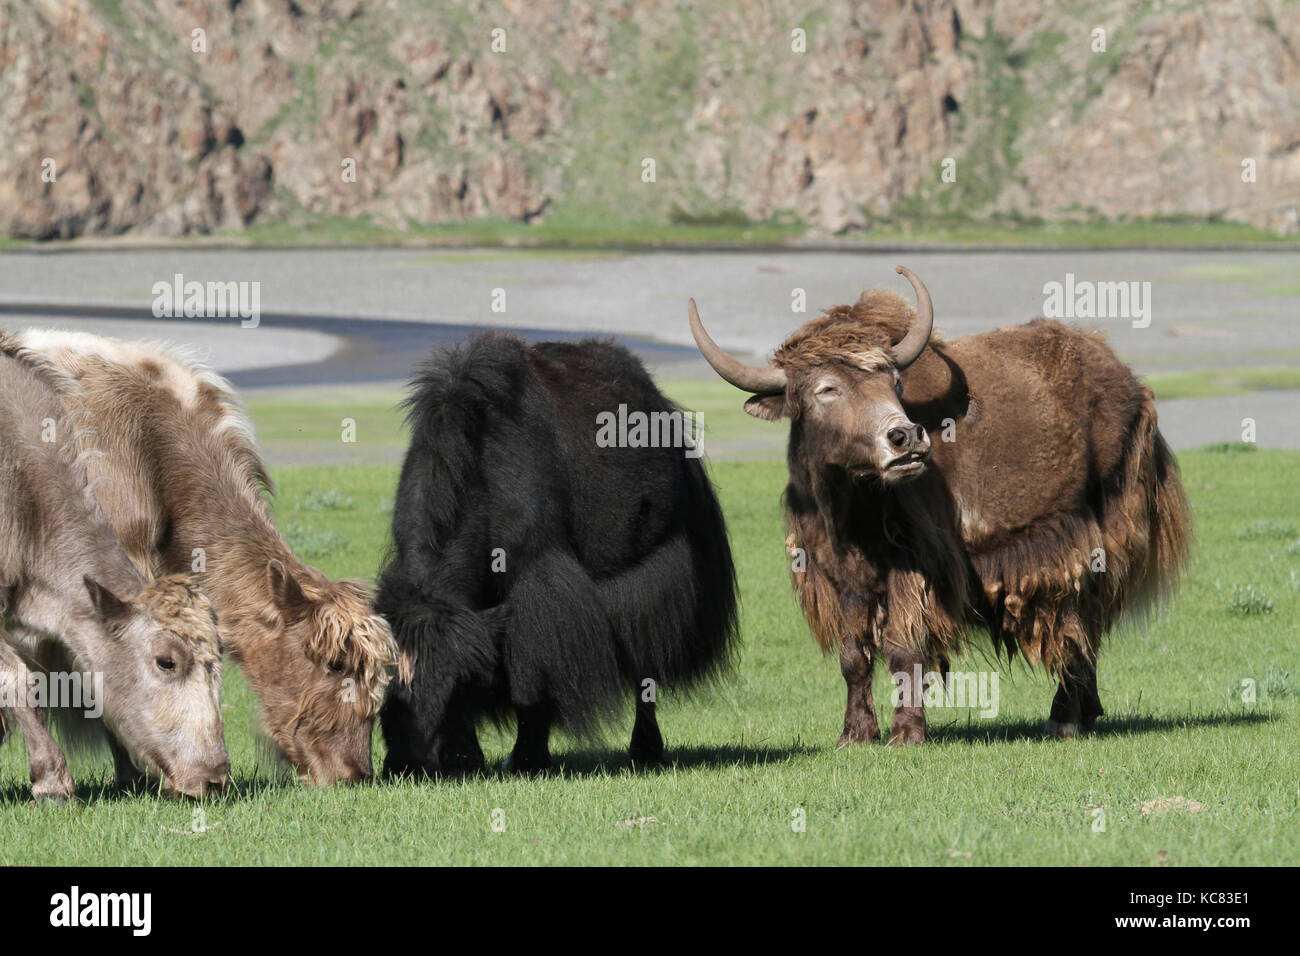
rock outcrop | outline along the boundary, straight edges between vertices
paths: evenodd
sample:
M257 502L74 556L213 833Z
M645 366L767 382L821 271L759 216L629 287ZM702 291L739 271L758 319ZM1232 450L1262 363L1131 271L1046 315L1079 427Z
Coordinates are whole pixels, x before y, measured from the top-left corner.
M1219 217L1282 232L1300 230L1300 18L1285 0L1238 0L1213 4L1103 2L1072 13L1030 0L870 0L792 17L780 3L735 0L693 8L667 0L448 2L413 0L119 0L0 0L0 235L51 238L131 233L171 236L237 231L251 224L361 216L389 228L481 218L530 221L570 209L637 222L796 217L821 234L864 230L898 217Z

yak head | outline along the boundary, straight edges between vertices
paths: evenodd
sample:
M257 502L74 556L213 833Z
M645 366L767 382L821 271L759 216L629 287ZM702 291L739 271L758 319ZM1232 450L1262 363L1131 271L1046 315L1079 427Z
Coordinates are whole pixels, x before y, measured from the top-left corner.
M923 426L910 420L903 407L901 372L918 358L930 340L934 313L927 288L911 271L901 266L896 270L910 281L918 301L914 319L904 300L890 292L866 292L856 305L833 308L795 331L775 353L771 366L750 367L724 352L705 332L693 299L688 306L692 333L703 356L724 380L754 395L744 405L749 414L772 421L787 415L791 420L791 457L822 473L894 485L924 474L930 457L930 441Z

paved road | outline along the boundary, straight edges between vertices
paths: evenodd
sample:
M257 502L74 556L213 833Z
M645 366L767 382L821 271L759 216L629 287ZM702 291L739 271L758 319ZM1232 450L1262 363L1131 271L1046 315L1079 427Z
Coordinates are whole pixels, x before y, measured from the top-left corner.
M0 322L17 327L35 325L135 339L180 343L191 353L224 373L239 388L278 388L313 385L393 383L404 380L414 364L434 346L462 342L488 326L313 314L259 313L257 327L244 329L238 320L196 319L181 321L155 319L147 306L83 304L37 304L0 302ZM643 336L609 335L635 351L649 366L693 362L698 358L695 347L660 343ZM592 333L508 326L508 330L527 339L578 340Z
M16 252L0 254L0 323L37 323L190 343L242 387L402 379L431 344L461 339L481 327L513 328L532 338L586 332L614 334L633 345L658 375L709 375L694 353L685 319L685 299L694 295L713 334L723 345L756 359L774 347L789 330L824 306L851 300L874 284L908 291L892 267L902 261L923 277L932 291L939 328L950 338L1042 315L1047 282L1150 282L1150 324L1139 329L1131 316L1081 319L1079 323L1104 329L1122 355L1143 373L1300 362L1300 256L1286 252L906 252L780 252L601 254L418 250L236 250ZM1243 416L1256 419L1261 446L1300 447L1300 393L1266 392L1234 399L1200 399L1164 403L1161 424L1178 447L1239 438ZM257 329L240 329L236 319L154 320L149 313L154 283L178 273L192 281L259 281L263 319ZM791 311L801 289L808 313Z

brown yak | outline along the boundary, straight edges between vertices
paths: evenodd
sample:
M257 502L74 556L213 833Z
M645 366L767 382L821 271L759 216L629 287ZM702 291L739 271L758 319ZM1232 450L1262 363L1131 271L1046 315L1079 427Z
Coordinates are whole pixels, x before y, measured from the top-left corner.
M901 691L921 666L944 668L969 627L987 627L999 649L1042 665L1060 681L1045 732L1067 738L1090 728L1103 711L1096 686L1096 660L1102 638L1123 613L1171 590L1188 550L1189 512L1173 456L1158 430L1154 397L1100 336L1043 319L946 342L932 336L933 310L925 285L905 267L898 268L916 290L917 312L892 291L868 291L853 306L837 306L793 332L766 367L747 366L722 351L705 332L692 299L689 310L692 332L703 355L723 379L753 394L744 409L761 419L791 418L785 502L794 584L813 634L825 651L837 651L849 693L841 745L880 737L870 688L873 661L883 655ZM890 743L918 743L926 737L922 701L898 691Z
M7 337L7 350L43 358L77 383L66 404L94 432L86 460L99 503L133 562L156 575L194 571L218 614L224 647L241 668L261 703L262 722L277 746L306 782L368 779L371 773L371 727L398 657L387 623L372 611L370 589L356 581L329 581L320 571L299 561L271 522L265 494L270 484L252 436L252 427L228 383L214 373L163 348L79 333L29 329ZM130 776L130 766L119 760L119 777Z

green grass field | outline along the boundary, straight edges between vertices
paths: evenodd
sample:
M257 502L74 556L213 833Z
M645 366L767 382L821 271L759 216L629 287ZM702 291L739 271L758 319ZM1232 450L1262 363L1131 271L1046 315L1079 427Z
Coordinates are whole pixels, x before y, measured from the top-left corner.
M531 780L501 775L455 783L404 782L317 790L301 787L269 757L256 732L253 701L239 673L228 670L224 713L236 787L203 805L152 796L124 796L112 791L108 755L74 758L80 800L65 806L31 804L22 739L13 734L0 751L0 864L1294 864L1300 861L1300 673L1300 515L1293 486L1300 452L1242 452L1237 446L1186 453L1179 458L1195 514L1196 554L1176 604L1146 630L1118 634L1102 653L1099 682L1107 714L1092 737L1061 742L1038 736L1054 690L1045 676L997 659L978 641L953 669L998 671L1001 709L994 719L966 709L931 709L929 743L902 750L879 744L837 751L844 691L836 662L820 656L794 603L787 577L778 499L785 477L779 457L746 455L746 420L704 385L678 399L713 411L713 474L727 515L739 572L743 608L741 658L729 678L688 698L662 692L660 714L672 764L661 771L633 772L625 758L631 707L597 741L554 740L555 774ZM331 575L372 577L386 541L397 468L369 465L273 467L279 490L277 520L301 555ZM327 408L258 401L251 406L270 452L290 441L327 443L334 424ZM360 431L358 450L402 440L394 419ZM507 755L511 738L490 728L481 735L491 764ZM887 725L889 683L877 671L877 705ZM1244 680L1254 680L1255 700L1243 701Z

